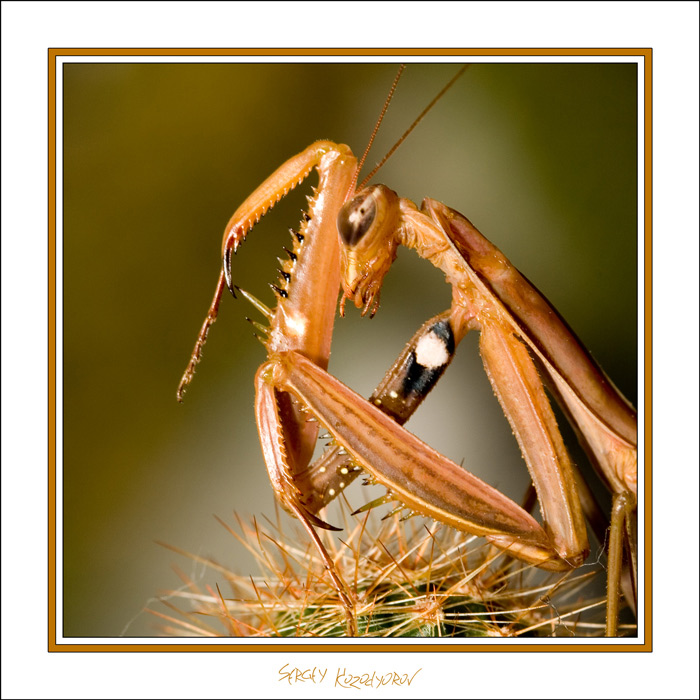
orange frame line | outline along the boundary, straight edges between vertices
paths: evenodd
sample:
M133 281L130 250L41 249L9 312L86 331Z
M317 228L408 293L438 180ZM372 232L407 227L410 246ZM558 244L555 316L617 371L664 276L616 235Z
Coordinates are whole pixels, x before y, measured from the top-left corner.
M329 652L360 653L376 651L414 653L437 652L652 652L652 645L652 472L652 165L652 48L540 48L468 49L446 48L424 49L356 49L314 48L292 49L267 48L245 49L215 48L142 48L48 48L48 194L49 215L48 226L48 378L48 438L48 652ZM287 57L310 56L562 56L631 56L644 58L644 255L644 324L645 430L644 443L645 563L644 568L645 594L643 605L645 616L645 633L643 643L541 644L524 645L448 644L403 644L396 642L386 644L230 644L56 644L56 323L56 59L65 56L272 56Z

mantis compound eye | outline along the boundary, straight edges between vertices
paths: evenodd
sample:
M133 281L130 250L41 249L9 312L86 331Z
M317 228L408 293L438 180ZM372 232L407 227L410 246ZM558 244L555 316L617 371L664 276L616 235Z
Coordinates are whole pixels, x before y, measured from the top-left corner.
M375 220L377 212L377 207L373 191L365 190L345 204L338 213L337 224L338 230L345 245L349 247L355 246L365 235L372 226Z
M375 185L361 191L343 206L338 214L337 225L343 244L346 248L355 250L364 257L373 257L384 246L387 239L392 237L396 230L399 220L399 199L395 192L383 185Z

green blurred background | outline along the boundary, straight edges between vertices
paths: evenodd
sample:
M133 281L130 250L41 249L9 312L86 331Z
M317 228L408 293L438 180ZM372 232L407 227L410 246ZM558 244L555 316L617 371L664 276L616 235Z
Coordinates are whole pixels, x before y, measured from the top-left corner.
M157 620L141 610L161 591L181 584L170 568L174 562L200 581L201 569L155 543L156 539L217 560L240 573L257 574L257 567L213 517L274 515L274 500L259 449L253 413L253 375L265 356L243 317L255 314L246 302L225 297L200 366L183 406L175 402L175 391L215 287L223 227L240 202L283 161L320 137L350 144L357 154L364 148L397 67L389 64L103 64L66 64L63 75L64 218L63 303L64 635L86 637L155 635ZM427 195L462 211L553 302L622 391L636 403L637 197L637 67L632 64L472 65L384 167L378 180L418 203ZM447 377L408 426L423 439L519 500L527 483L526 469L478 360L477 338L467 338ZM330 371L367 395L417 326L449 304L450 290L437 270L405 249L387 278L377 318L360 320L354 309L337 322ZM280 205L255 229L234 262L239 285L271 304L278 257L304 204L303 191ZM409 65L369 160L375 163L454 72L454 64Z

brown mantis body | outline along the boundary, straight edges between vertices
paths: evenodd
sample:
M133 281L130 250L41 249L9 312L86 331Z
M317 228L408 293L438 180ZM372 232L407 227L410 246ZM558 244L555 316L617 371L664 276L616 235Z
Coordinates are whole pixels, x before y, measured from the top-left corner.
M231 255L257 220L315 167L320 181L282 273L275 312L254 301L270 321L266 346L269 358L256 375L256 420L271 483L280 502L300 519L323 554L324 549L311 524L326 526L315 514L347 484L342 471L362 467L397 500L413 510L470 533L483 536L512 555L547 570L567 570L581 565L588 554L588 540L573 468L551 410L537 366L570 419L605 482L614 493L621 524L631 522L636 500L636 415L543 297L463 216L433 200L425 200L422 210L381 185L354 193L357 163L348 147L321 140L280 166L239 208L227 225L223 245L223 266L212 304L178 394L190 380L209 328L215 318L224 284L232 290ZM382 280L400 245L411 247L443 271L453 290L452 307L439 320L448 325L456 345L469 330L480 329L482 358L491 383L518 440L539 498L544 524L497 491L424 444L380 410L397 392L386 388L368 402L326 372L336 301L342 281L344 296L366 311L376 311ZM454 348L429 330L420 330L413 353L421 342L421 368L444 370ZM336 465L321 471L309 467L318 431L317 421L322 422L344 454L330 457ZM615 618L619 563L611 569L608 619ZM326 554L326 563L349 612L353 605ZM408 370L395 366L394 377L404 382ZM614 623L609 622L607 634L615 634ZM404 409L409 416L419 401Z

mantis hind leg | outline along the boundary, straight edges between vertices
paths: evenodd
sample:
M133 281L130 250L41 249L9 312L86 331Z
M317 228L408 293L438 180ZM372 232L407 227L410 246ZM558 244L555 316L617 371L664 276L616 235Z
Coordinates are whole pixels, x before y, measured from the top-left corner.
M636 572L636 558L634 554L634 539L632 530L634 522L635 500L630 494L623 492L614 495L610 527L610 539L608 553L607 595L606 614L606 637L616 637L618 629L619 606L623 579L623 568L624 543L626 539L630 544L631 563L630 570ZM632 597L635 598L636 585L632 582Z

